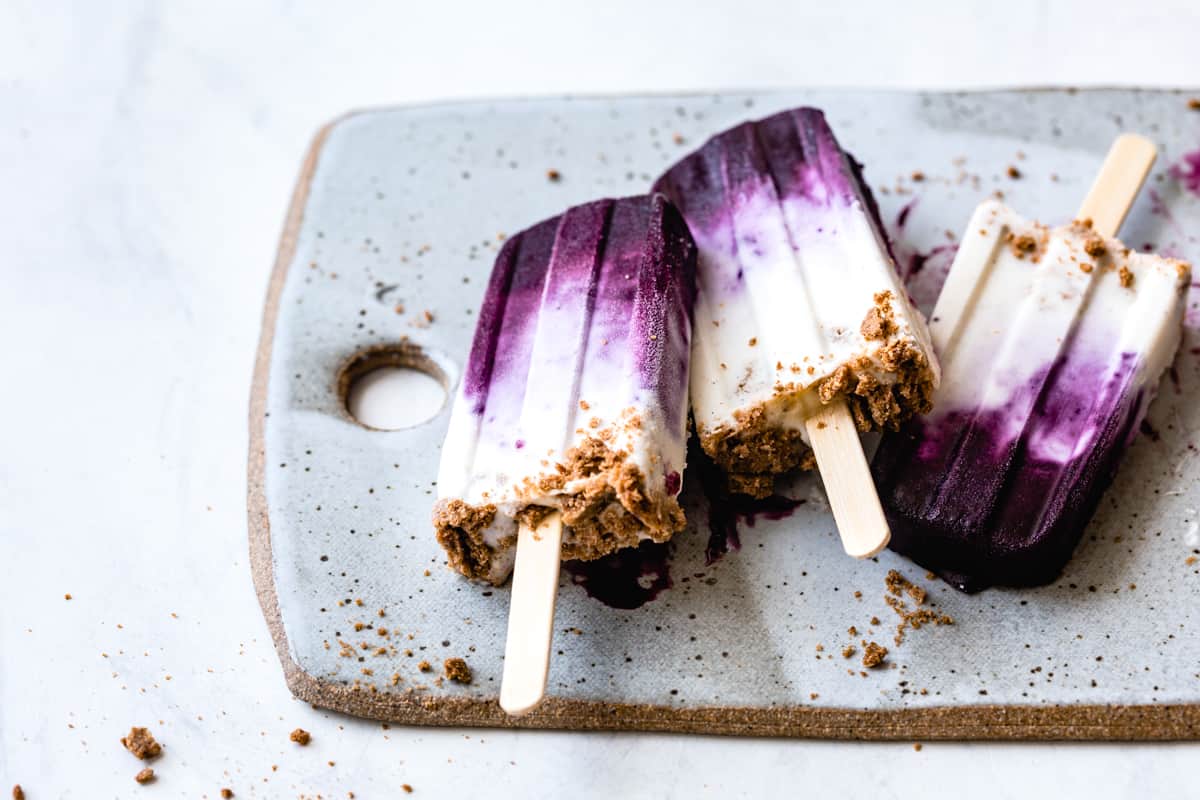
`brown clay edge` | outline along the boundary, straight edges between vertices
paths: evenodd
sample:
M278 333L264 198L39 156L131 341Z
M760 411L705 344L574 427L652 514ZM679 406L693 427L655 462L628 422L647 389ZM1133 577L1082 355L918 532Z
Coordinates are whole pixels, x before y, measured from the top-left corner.
M323 681L303 671L292 658L279 609L274 580L270 527L265 496L265 414L270 362L279 302L293 256L312 180L323 145L337 120L319 130L305 159L289 209L268 289L250 399L248 473L248 518L250 563L255 588L291 693L307 703L356 716L409 725L585 730L628 730L750 736L775 736L859 740L1058 740L1175 741L1200 739L1200 705L1193 705L954 706L923 709L869 710L808 707L770 708L714 707L688 709L646 704L624 704L547 698L536 711L520 719L507 716L495 702L468 698L439 698L366 691Z

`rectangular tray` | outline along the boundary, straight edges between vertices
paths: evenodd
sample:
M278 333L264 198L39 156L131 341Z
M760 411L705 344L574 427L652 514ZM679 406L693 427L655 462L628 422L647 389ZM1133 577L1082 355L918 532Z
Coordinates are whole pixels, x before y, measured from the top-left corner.
M1050 222L1071 218L1115 134L1137 130L1162 144L1159 162L1121 234L1125 242L1195 261L1200 249L1200 117L1181 92L1051 90L968 93L796 92L484 102L372 111L345 116L320 132L302 170L270 285L251 403L250 542L255 584L292 692L306 701L356 715L411 724L654 730L871 739L1195 739L1200 733L1200 580L1197 475L1199 320L1191 299L1184 344L1139 437L1064 575L1050 587L962 595L892 552L861 563L843 556L818 481L802 476L782 493L803 503L791 513L741 522L740 545L712 561L707 511L694 485L684 490L689 526L664 553L634 555L606 568L563 571L547 702L534 715L510 720L497 706L509 590L469 583L448 569L428 523L449 404L429 423L395 432L370 431L349 418L341 394L348 374L402 341L453 391L475 323L474 314L502 237L586 199L643 192L666 165L728 125L805 103L823 107L844 145L863 161L914 296L928 310L974 205L998 191L1023 214ZM931 601L958 624L910 631L899 647L892 641L897 618L883 601L885 575L894 568L929 589ZM892 650L883 668L867 671L840 651L866 638ZM464 656L476 676L469 686L436 680L443 658Z

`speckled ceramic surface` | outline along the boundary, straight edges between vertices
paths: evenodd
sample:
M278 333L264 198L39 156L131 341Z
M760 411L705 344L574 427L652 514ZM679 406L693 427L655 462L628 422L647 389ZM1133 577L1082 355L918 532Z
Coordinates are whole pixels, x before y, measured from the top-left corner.
M251 538L258 589L293 691L314 703L403 722L508 724L496 707L506 622L507 590L471 584L447 569L429 526L437 459L449 409L421 427L395 432L369 431L349 419L338 396L338 371L364 348L408 340L452 386L463 366L479 300L501 237L586 199L642 192L667 164L727 125L802 103L824 107L843 145L863 161L914 296L928 310L974 204L999 190L1021 213L1051 222L1071 217L1116 133L1137 130L1162 144L1159 161L1121 235L1127 243L1195 261L1200 257L1200 116L1179 93L1129 91L927 94L800 91L773 94L491 102L366 112L341 119L321 134L299 187L269 299L252 411ZM1191 301L1184 344L1138 439L1064 576L1049 587L962 595L892 552L862 563L844 558L818 483L802 477L782 493L805 502L789 514L740 524L740 545L712 561L706 508L694 486L687 489L689 528L642 574L617 575L624 609L593 598L597 579L563 571L547 707L521 724L563 727L620 727L866 737L906 736L1171 738L1200 737L1200 561L1200 491L1195 437L1200 428L1200 324ZM954 616L955 626L920 628L895 645L896 616L884 602L884 577L893 568L927 588L937 610ZM470 686L437 681L443 658L464 657L475 674ZM883 668L863 671L859 661L864 638L891 649Z

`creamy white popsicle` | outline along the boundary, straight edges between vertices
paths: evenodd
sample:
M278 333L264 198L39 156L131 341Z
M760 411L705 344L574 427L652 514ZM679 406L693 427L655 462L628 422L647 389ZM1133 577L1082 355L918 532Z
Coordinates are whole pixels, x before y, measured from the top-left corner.
M776 474L814 465L806 423L830 404L845 402L859 431L896 427L914 413L926 411L939 375L924 321L902 288L873 200L853 159L841 150L821 111L802 107L729 129L671 167L655 185L680 207L699 248L691 390L693 417L703 448L726 473L731 490L760 497L771 493Z
M532 527L547 513L560 511L563 524L562 559L592 559L645 540L664 541L685 525L678 499L686 452L687 394L695 256L693 241L679 213L660 195L598 201L578 206L509 238L498 255L481 309L475 337L442 451L433 524L453 567L469 577L502 584L512 570L520 521Z
M1052 581L1066 563L1132 439L1179 344L1190 267L1181 261L1132 251L1110 236L1102 236L1088 221L1052 228L1024 219L999 202L988 201L975 210L931 319L931 330L944 370L933 413L884 438L872 466L893 532L892 548L941 573L962 590L976 590L993 584L1028 585Z

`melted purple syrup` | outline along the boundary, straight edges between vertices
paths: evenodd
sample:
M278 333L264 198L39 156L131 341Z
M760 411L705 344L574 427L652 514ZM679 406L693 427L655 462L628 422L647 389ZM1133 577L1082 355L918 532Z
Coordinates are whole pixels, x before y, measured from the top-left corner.
M745 495L729 493L724 474L705 453L694 437L689 442L688 460L689 466L687 476L697 479L707 507L709 536L705 552L707 566L715 563L731 549L740 549L740 539L738 531L738 519L743 521L752 528L758 516L773 520L785 519L806 500L796 500L779 495L773 495L764 499L755 499Z
M574 584L583 587L589 596L613 608L630 610L638 608L655 599L662 591L671 587L672 583L669 572L671 544L644 541L638 547L624 549L602 558L590 561L565 561L562 567L571 577Z
M1175 179L1188 191L1200 197L1200 149L1183 154L1181 161L1170 167L1169 174Z

